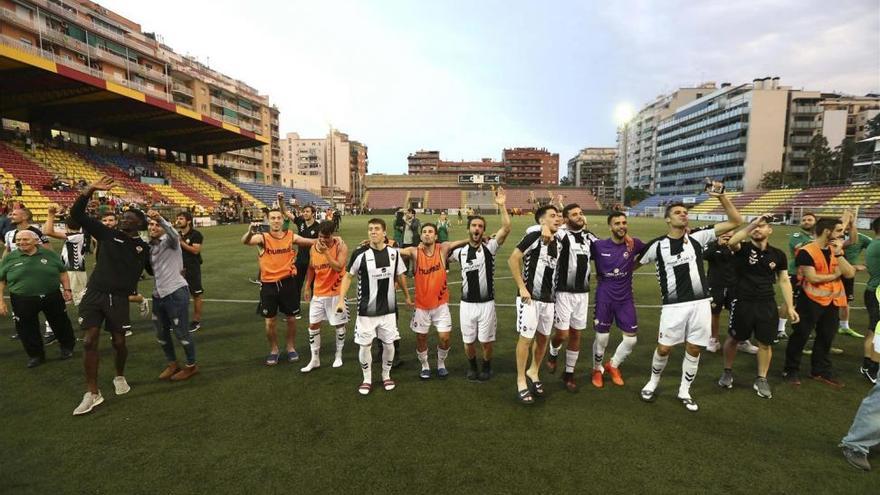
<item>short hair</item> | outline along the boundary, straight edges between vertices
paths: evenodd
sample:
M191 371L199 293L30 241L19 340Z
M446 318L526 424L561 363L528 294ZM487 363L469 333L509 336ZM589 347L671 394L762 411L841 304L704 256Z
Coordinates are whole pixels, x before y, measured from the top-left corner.
M411 208L409 208L406 210L409 214L410 213L413 215L417 214L416 213L415 209Z
M303 211L307 209L310 210L313 215L314 215L315 209L312 205L307 205L302 208Z
M876 217L871 223L871 228L875 233L880 234L880 217Z
M842 223L839 218L823 217L817 220L815 227L815 232L814 232L817 237L822 235L825 230L833 231L837 225Z
M607 225L611 225L613 219L617 218L618 217L626 217L628 216L624 213L619 211L614 211L607 216Z
M192 223L193 219L192 214L188 211L181 211L175 216L180 217L184 217L188 222Z
M371 225L380 225L383 230L387 230L386 224L384 220L380 218L373 218L368 221L368 226Z
M549 204L540 207L535 211L534 218L536 223L539 223L540 219L548 212L546 211L552 210L558 213L560 211L554 206Z
M577 208L577 210L581 208L579 204L575 203L571 203L569 204L564 206L563 210L562 211L562 217L567 218L568 213L572 210Z
M328 235L332 235L335 230L335 225L333 221L329 220L322 220L318 226L318 230L319 234Z
M479 215L474 215L469 217L468 222L468 227L470 227L471 222L474 220L479 220L483 222L483 226L485 230L487 224L485 219L483 216Z
M33 215L30 209L23 206L20 206L18 209L24 212L27 221L29 222L33 220Z
M804 217L811 216L815 219L813 220L817 219L817 217L814 213L810 212L805 212L807 213L803 213L801 218L803 219Z
M73 230L79 230L82 228L80 223L75 220L76 219L71 218L67 218L65 224L68 229Z
M687 208L684 203L680 201L676 201L671 203L666 206L664 213L664 218L668 218L672 210L673 209L677 207L682 207Z
M117 217L116 213L111 211L106 211L108 212L103 213L100 218L102 219L108 217L108 216L112 216L115 218Z
M137 208L132 207L125 211L130 212L137 216L140 222L139 230L146 230L147 222L146 216L144 212Z
M435 235L437 234L438 230L437 226L434 223L428 222L421 224L421 229L422 231L427 227L431 227L434 231Z
M278 208L271 208L266 211L266 213L267 217L270 213L276 212L284 217L282 211Z

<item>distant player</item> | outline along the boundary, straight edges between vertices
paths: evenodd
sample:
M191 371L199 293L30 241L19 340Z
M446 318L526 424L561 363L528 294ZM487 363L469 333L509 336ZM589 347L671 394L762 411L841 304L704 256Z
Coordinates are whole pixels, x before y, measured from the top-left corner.
M728 389L733 387L733 377L732 366L739 344L754 336L758 342L757 361L757 377L752 387L760 398L773 398L767 378L771 357L778 312L775 301L774 283L778 282L785 304L786 313L791 317L793 324L797 324L800 318L794 307L792 292L787 270L787 261L784 252L770 245L768 241L772 233L772 215L767 214L754 220L745 228L736 233L729 241L729 248L734 254L733 265L737 282L734 292L736 296L731 305L730 320L728 335L723 347L724 359L724 369L718 385Z
M290 362L298 361L299 356L295 349L296 322L294 314L299 305L294 296L296 268L294 262L296 254L296 246L308 249L315 243L315 239L305 239L289 231L282 231L283 216L280 210L273 209L268 212L269 232L260 233L260 223L252 223L242 238L243 245L258 246L260 275L260 312L265 322L266 336L270 346L270 352L265 361L266 366L275 366L279 358L279 351L275 317L279 311L285 314L287 326L286 343L286 359Z
M335 311L342 314L345 310L345 296L351 284L352 277L358 276L358 313L355 326L355 342L360 346L359 357L363 372L363 381L358 390L361 395L368 395L372 388L372 362L371 347L373 339L378 337L383 344L382 365L383 388L387 391L393 390L396 386L390 375L395 353L393 342L399 338L396 315L397 306L394 282L396 278L405 295L407 305L412 306L412 301L408 292L405 274L406 267L397 248L389 247L386 242L386 226L383 219L374 218L368 221L368 232L369 244L358 248L352 253L348 266L348 272L341 281L340 298Z
M79 306L85 291L87 279L85 256L85 236L80 225L74 219L68 218L65 222L65 230L55 230L55 217L57 213L57 208L54 204L48 207L46 220L43 226L43 232L49 237L64 240L64 246L61 252L61 259L67 269L70 281L70 287L72 291L72 300L75 306Z
M653 356L651 378L641 391L642 401L653 402L656 397L656 390L672 349L676 345L684 343L686 350L682 366L682 378L677 396L689 411L698 411L698 406L690 394L690 387L696 375L701 351L708 344L711 333L711 301L703 265L703 253L706 245L718 236L735 228L741 223L742 219L736 208L723 193L723 186L719 183L712 183L707 189L708 194L719 199L729 219L725 222L689 231L688 209L681 203L669 204L665 210L665 220L668 226L667 234L648 243L640 255L639 261L643 264L655 263L661 291L662 303L659 326L658 344Z
M545 391L539 376L541 362L544 356L554 320L554 285L559 252L559 244L555 236L560 223L559 210L550 204L538 208L535 213L535 220L541 227L541 231L528 232L519 243L509 258L508 263L519 293L516 300L517 314L517 330L519 334L516 350L518 400L524 404L533 404L536 397L544 397ZM531 366L527 368L531 352Z
M602 388L605 373L609 374L614 385L623 386L624 382L619 368L632 351L637 341L638 322L633 293L633 273L640 266L637 262L637 254L644 248L644 244L639 238L633 238L628 235L628 224L626 215L621 212L614 212L607 217L611 238L599 240L592 243L592 256L596 269L597 282L595 302L594 325L596 336L593 352L594 363L600 368L598 377L594 364L593 385ZM603 364L604 352L609 340L611 324L615 322L622 333L622 339L611 359Z
M177 214L175 221L175 227L178 231L181 238L181 245L184 268L184 274L193 302L193 318L190 324L189 333L197 332L201 327L200 323L202 316L204 289L202 285L201 268L202 261L201 250L204 239L202 233L193 228L193 218L191 213L186 210Z
M462 284L460 308L460 326L466 354L469 364L467 379L471 381L488 381L492 375L491 366L497 327L494 284L495 266L497 253L511 232L511 220L506 207L506 194L500 186L495 192L495 202L502 216L502 224L499 230L490 238L485 235L487 226L486 221L481 215L468 219L468 244L453 250L448 260L460 264ZM480 342L482 357L481 366L478 370L475 344L476 340Z
M564 341L568 341L565 356L565 370L562 379L567 390L573 392L578 389L573 376L580 349L581 333L587 326L588 312L591 246L598 238L587 229L585 217L580 205L572 203L562 208L562 219L565 228L555 230L559 251L556 273L555 311L554 322L555 332L551 340L547 365L552 374L556 368L559 351ZM601 359L597 365L601 369Z
M858 264L858 259L862 251L867 249L872 240L869 236L859 233L856 223L858 211L854 210L853 219L845 228L847 235L845 239L844 249L845 257L850 264L859 272L865 270L865 265ZM855 278L844 278L842 279L847 299L847 305L839 309L839 323L838 334L843 335L848 335L855 338L864 339L864 335L850 328L849 323L850 307L853 303L855 299L854 289L855 283Z
M300 371L307 373L320 366L321 324L326 321L335 328L336 342L333 368L342 367L342 355L346 332L345 326L349 319L348 310L338 313L336 309L340 301L340 288L345 269L345 264L348 257L348 248L341 239L333 237L335 226L332 221L324 220L318 226L318 239L315 245L310 248L309 263L303 293L305 300L309 301L309 338L311 354L311 361Z
M401 256L415 261L414 281L415 291L415 307L410 324L412 329L416 334L416 349L421 368L419 376L422 380L431 379L431 373L428 357L427 337L431 326L435 327L438 333L437 376L444 380L448 375L445 363L450 347L450 333L452 329L452 321L448 303L449 297L447 282L446 261L450 250L467 242L463 241L453 244L447 242L441 243L437 242L437 226L431 223L421 225L421 245L400 249Z

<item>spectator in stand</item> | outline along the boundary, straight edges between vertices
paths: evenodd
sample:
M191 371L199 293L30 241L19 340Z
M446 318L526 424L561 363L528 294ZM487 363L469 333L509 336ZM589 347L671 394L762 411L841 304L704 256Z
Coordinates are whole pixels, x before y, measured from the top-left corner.
M14 183L15 191L15 193L17 197L21 197L22 195L23 190L23 186L22 182L18 179L16 179Z

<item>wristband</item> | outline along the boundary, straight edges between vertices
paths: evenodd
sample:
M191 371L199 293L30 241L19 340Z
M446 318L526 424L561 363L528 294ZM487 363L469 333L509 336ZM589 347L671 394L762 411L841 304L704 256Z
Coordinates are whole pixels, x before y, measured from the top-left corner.
M72 292L72 289L68 288L63 289L64 292Z

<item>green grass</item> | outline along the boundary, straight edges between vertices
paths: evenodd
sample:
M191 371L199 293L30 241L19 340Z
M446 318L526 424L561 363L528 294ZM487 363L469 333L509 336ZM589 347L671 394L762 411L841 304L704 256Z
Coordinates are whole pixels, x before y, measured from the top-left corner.
M839 391L810 381L795 390L779 381L784 344L778 347L771 372L774 399L762 400L751 391L755 357L741 354L734 365L737 382L733 391L721 390L715 384L722 368L720 355L704 355L692 392L701 410L690 414L673 398L680 379L682 348L676 350L666 370L656 404L643 404L637 394L647 378L657 332L658 308L639 309L641 336L636 349L621 369L627 385L594 390L587 377L593 333L588 329L579 365L580 394L570 395L547 373L548 397L529 409L515 403L514 315L511 307L500 307L494 379L484 384L467 383L455 308L454 346L447 364L453 375L446 381L419 382L408 308L399 317L404 365L393 374L400 385L391 393L378 390L363 398L356 391L361 375L350 330L342 369L332 369L332 332L324 329L323 368L304 377L298 370L305 362L268 368L261 364L268 347L253 303L206 302L203 329L196 337L201 374L186 383L172 384L156 380L165 363L149 322L136 316L126 375L133 391L121 398L113 395L110 339L104 338L99 379L106 402L86 417L71 416L85 389L79 348L75 360L59 362L57 345L49 349L50 362L28 371L20 344L4 337L12 332L10 320L3 319L0 343L0 493L346 493L360 492L421 493L466 490L474 492L645 493L870 493L877 489L878 475L860 473L849 467L836 448L869 386L857 373L861 358L861 341L839 336L834 343L846 352L832 359L847 387ZM239 244L243 226L205 228L203 279L208 299L256 300L258 288L246 281L256 272L256 250ZM515 293L505 261L530 220L520 216L498 260L497 302L511 304ZM647 306L660 303L656 278L645 269L636 278L636 302ZM632 219L631 233L647 241L663 232L663 223L656 220ZM345 217L342 233L350 245L366 236L365 218ZM308 355L305 320L300 320L297 349ZM865 310L855 310L851 320L855 329L866 327ZM589 218L593 230L605 237L604 218ZM778 228L772 242L783 248L786 229ZM621 337L614 329L607 353L612 354ZM491 217L490 230L499 227L498 217ZM453 238L461 237L464 229L454 226ZM142 293L151 290L152 281L141 284ZM457 301L459 285L452 285L453 301ZM432 365L436 347L431 337ZM461 279L453 269L450 281ZM863 286L857 286L859 307Z

